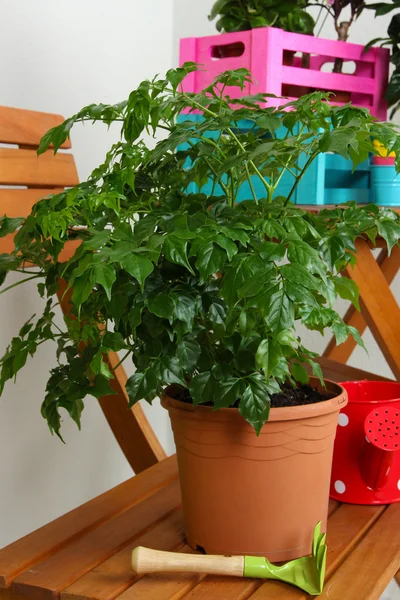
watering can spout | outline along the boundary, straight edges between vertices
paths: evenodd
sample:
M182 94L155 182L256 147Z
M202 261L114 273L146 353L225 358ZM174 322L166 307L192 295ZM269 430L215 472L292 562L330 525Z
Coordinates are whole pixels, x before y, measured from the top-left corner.
M389 480L392 466L395 455L400 449L400 413L398 409L389 407L379 407L371 411L367 416L364 423L364 429L365 437L360 456L360 472L363 480L369 489L376 491L384 488Z

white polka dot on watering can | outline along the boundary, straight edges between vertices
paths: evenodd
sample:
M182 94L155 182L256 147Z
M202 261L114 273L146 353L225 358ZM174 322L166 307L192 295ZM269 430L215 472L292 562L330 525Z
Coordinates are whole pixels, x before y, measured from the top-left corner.
M400 478L397 484L398 489L400 490Z
M343 481L337 480L336 482L335 480L334 487L335 489L338 494L342 494L345 492L346 488L346 487Z
M347 426L349 422L349 417L344 413L339 413L338 420L338 424L343 427Z

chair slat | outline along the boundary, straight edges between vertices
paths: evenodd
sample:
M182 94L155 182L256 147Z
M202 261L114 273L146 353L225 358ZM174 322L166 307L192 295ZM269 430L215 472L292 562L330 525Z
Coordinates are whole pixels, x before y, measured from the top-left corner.
M181 501L179 482L175 480L161 490L145 500L103 524L62 549L58 553L16 578L14 582L14 590L18 593L27 595L33 600L53 600L65 588L130 543L134 546L134 539L158 521L165 517L174 509L178 507Z
M170 551L175 550L181 545L184 538L182 511L179 509L149 531L119 552L64 590L61 594L61 600L92 600L95 589L96 600L113 600L139 579L131 569L131 554L134 546L144 546L159 550L165 550Z
M0 189L0 215L6 215L9 217L25 217L29 215L34 204L50 194L56 194L64 190L63 188L45 189L47 188L27 189Z
M45 559L83 535L97 527L111 518L124 512L150 496L156 491L177 478L176 457L171 457L158 464L149 471L144 472L86 503L43 527L11 544L0 551L0 588L7 588L18 575L29 569L33 565Z
M39 157L34 150L25 150L4 148L0 148L0 185L21 185L41 187L72 186L78 184L78 177L73 156L66 153L60 153L54 156L53 152L49 150Z
M52 114L10 107L0 106L0 142L4 143L31 146L37 147L43 135L51 128L63 123L64 119L61 115ZM70 148L72 143L68 139L62 146L62 148Z

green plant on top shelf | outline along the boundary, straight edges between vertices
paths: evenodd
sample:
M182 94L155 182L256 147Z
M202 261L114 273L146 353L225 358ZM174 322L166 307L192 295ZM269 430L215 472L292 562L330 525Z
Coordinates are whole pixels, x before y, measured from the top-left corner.
M309 3L305 0L217 0L212 7L209 19L213 20L218 17L216 25L218 31L223 32L230 32L246 30L262 27L273 26L292 32L312 34L314 26L314 20L310 14L305 11Z
M392 106L391 119L400 107L400 13L396 13L392 18L387 30L388 38L376 38L367 44L366 49L380 42L382 46L389 46L391 49L391 62L394 66L386 91L386 97L390 108ZM396 9L400 9L400 1L394 0L390 3L384 2L373 3L365 7L375 11L375 17L381 16L389 13Z
M244 87L250 76L245 69L223 73L202 93L191 94L180 92L180 82L197 66L191 63L170 72L164 77L142 82L125 101L115 105L89 105L43 137L39 154L53 145L56 153L74 125L82 121L121 122L121 137L87 181L36 203L27 219L1 218L0 237L16 231L14 252L0 256L0 282L4 290L36 278L39 294L47 300L42 317L32 317L12 340L1 362L1 392L7 380L13 379L42 343L53 342L58 363L51 373L41 411L51 430L59 434L62 408L79 424L85 396L109 395L113 373L105 357L108 351L122 352L121 362L131 360L137 370L126 383L131 405L142 399L151 402L169 383L187 388L194 404L211 401L216 408L238 405L240 413L259 432L269 413L270 398L284 383L308 382L307 365L322 381L322 373L315 354L304 346L294 327L299 323L314 331L332 330L339 345L351 334L362 344L358 331L346 324L332 306L338 296L358 304L358 291L353 281L339 276L346 266L355 263L355 238L383 236L390 251L400 238L399 216L385 207L346 205L312 215L291 203L295 189L313 160L321 153L334 152L358 164L377 151L371 139L376 139L397 153L397 170L400 166L400 139L396 125L377 123L367 111L349 106L330 107L326 93L312 93L281 108L259 108L264 95L232 101L223 94L226 86ZM67 281L71 292L71 312L62 329L54 322L55 294L61 278ZM210 180L224 189L221 196L188 193L191 181L199 186ZM295 182L287 197L272 198L284 172L291 172ZM62 264L59 253L71 239L81 242L71 259ZM202 111L203 121L175 121L184 109ZM254 194L237 204L238 190L247 180ZM28 277L7 286L6 277L11 271L24 272ZM260 179L266 193L259 199L254 193L253 177ZM235 125L244 118L252 125L243 133ZM163 140L148 144L148 134L163 133ZM300 155L308 157L303 168L298 167ZM176 151L184 142L190 145L186 151ZM217 140L206 135L209 130L217 133ZM277 136L284 126L287 135ZM188 157L193 167L186 168Z

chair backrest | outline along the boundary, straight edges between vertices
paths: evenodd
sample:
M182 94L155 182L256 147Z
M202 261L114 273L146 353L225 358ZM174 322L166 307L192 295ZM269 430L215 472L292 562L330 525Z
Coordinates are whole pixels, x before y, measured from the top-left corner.
M51 149L38 157L36 152L41 138L49 129L63 122L63 116L7 107L0 107L0 185L0 215L6 215L10 217L27 217L34 203L46 196L78 183L78 177L73 154L63 151L54 156ZM126 376L123 366L118 366L112 385L117 394L100 398L99 403L120 446L130 464L137 473L166 457L165 453L147 420L139 403L130 410L127 408L128 398L125 390ZM12 235L0 239L0 253L9 253L14 247ZM70 243L65 249L59 260L66 260L71 257L76 247L76 243ZM60 292L59 299L64 313L68 312L68 300ZM117 353L109 353L109 362L115 368L119 361ZM72 148L69 139L62 146L63 150ZM66 285L62 282L61 287Z

